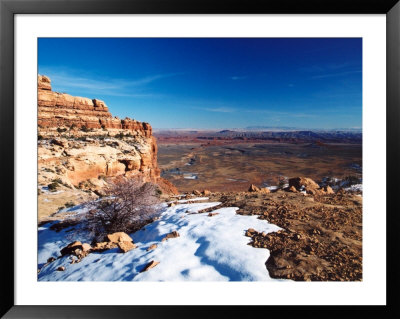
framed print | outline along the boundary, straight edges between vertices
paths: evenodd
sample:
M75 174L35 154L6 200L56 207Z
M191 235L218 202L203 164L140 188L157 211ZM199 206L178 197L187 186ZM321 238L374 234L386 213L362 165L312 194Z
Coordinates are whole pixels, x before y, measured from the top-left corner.
M348 3L303 1L230 3L229 7L220 3L169 1L16 1L1 1L1 108L3 191L4 254L2 264L2 315L6 317L138 317L223 315L226 311L245 314L254 309L290 314L329 310L343 316L371 312L384 317L398 314L394 289L397 280L393 273L396 238L393 229L396 222L394 191L397 178L399 101L399 4L395 1L352 1Z

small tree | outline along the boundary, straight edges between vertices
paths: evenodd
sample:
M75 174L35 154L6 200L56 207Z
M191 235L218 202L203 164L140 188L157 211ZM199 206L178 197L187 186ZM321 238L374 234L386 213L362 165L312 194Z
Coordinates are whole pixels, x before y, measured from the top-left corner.
M148 183L143 183L136 179L123 179L111 184L105 189L105 196L101 199L93 203L92 207L86 215L85 222L87 223L87 227L95 237L97 239L101 239L107 234L115 232L124 232L129 233L138 230L151 220L155 215L157 211L156 206L159 202L156 192L156 188L154 184Z

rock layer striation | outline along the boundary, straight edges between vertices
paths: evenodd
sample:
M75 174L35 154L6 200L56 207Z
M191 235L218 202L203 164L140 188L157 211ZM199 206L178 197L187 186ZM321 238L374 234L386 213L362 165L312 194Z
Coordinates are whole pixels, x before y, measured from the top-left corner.
M75 97L65 93L55 92L51 90L51 80L46 76L38 75L38 121L39 131L51 128L70 128L78 130L83 128L85 129L103 129L126 130L148 137L152 137L152 129L149 123L144 122L140 122L129 118L121 119L112 116L105 102L98 99L93 99L82 97Z

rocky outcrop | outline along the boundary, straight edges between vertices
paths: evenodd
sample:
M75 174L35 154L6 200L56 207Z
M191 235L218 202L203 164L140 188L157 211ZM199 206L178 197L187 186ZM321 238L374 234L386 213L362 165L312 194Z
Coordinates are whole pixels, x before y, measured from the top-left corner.
M330 195L335 193L331 187L329 186L325 186L321 188L317 183L310 178L302 177L297 177L289 179L289 186L286 190L293 192L302 191L306 191L307 194L316 195Z
M38 77L38 122L39 132L51 128L66 128L79 131L81 129L85 130L96 129L111 129L114 134L118 134L118 130L123 130L135 134L139 134L146 137L152 137L152 129L150 124L137 121L133 119L127 118L121 120L117 117L112 117L105 102L97 99L93 99L82 97L75 97L65 93L55 92L51 90L51 82L49 78L40 74Z
M319 186L316 182L309 178L305 177L297 177L289 179L289 187L293 187L292 186L298 190L299 190L303 187L307 189L318 189L319 187Z
M162 191L171 194L177 193L176 187L160 177L160 171L157 164L157 143L152 131L150 124L127 118L121 120L112 116L105 102L100 100L81 97L74 97L64 93L52 92L51 87L51 81L47 76L38 75L38 132L39 136L38 147L39 184L45 186L56 180L69 187L76 187L86 191L94 191L101 196L101 190L105 185L104 178L122 176L139 178L146 182L157 183Z
M253 184L251 184L248 190L248 192L253 192L266 193L266 194L270 193L270 189L266 188L267 187L260 188L256 186Z
M253 184L251 184L248 190L250 192L260 192L260 188L259 188Z
M123 242L127 241L132 242L132 238L127 234L123 232L114 232L116 233L109 234L105 237L107 237L107 241L110 242L114 243Z

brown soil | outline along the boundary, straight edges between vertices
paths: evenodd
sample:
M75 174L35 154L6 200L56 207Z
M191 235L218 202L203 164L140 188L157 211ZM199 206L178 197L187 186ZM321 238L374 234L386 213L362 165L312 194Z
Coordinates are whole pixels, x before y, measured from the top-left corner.
M278 232L266 234L255 231L249 235L252 239L250 245L259 248L266 248L270 250L270 258L265 262L271 278L282 278L300 281L362 281L362 197L351 194L339 194L316 196L285 192L281 190L271 194L251 193L214 193L210 199L222 202L221 207L239 207L238 214L249 215L257 215L271 223L279 226L284 229Z

